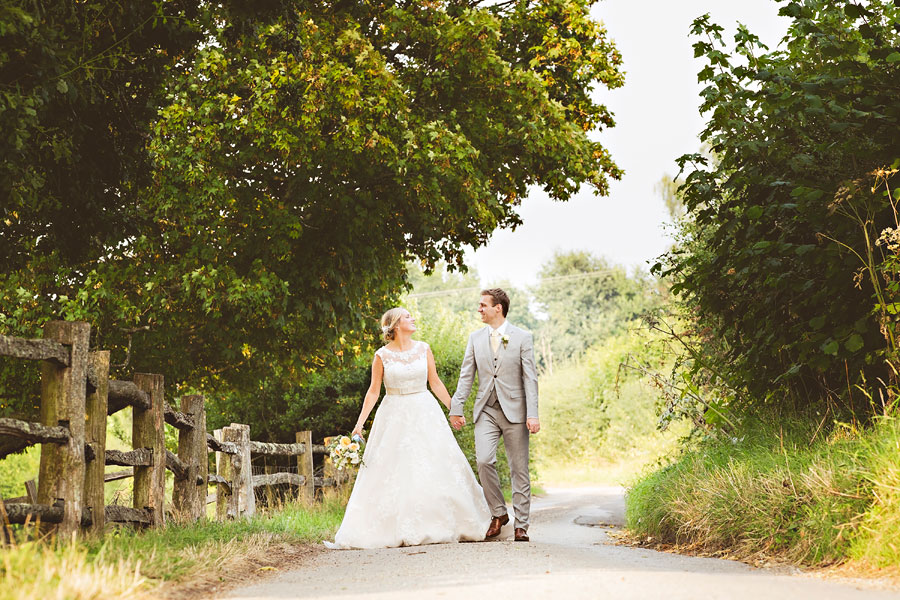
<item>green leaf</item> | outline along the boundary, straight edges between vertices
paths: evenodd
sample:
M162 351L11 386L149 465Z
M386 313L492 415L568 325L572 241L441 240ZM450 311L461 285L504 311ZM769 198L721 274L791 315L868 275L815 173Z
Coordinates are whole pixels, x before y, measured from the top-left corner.
M864 341L861 335L854 333L848 339L844 344L846 349L851 352L855 352L861 349L864 345Z
M893 63L900 62L900 52L895 51L890 54L886 57L886 61L890 63Z
M764 209L760 206L753 206L747 209L747 216L751 219L758 219L762 216Z
M890 303L884 305L884 310L888 313L894 315L900 313L900 303Z
M845 14L852 19L858 19L861 15L860 7L857 5L852 3L848 3L844 8Z
M825 354L832 355L836 355L839 348L839 344L836 340L832 340L822 345L822 349Z
M815 330L819 330L824 326L825 322L825 316L817 316L809 321L809 326Z

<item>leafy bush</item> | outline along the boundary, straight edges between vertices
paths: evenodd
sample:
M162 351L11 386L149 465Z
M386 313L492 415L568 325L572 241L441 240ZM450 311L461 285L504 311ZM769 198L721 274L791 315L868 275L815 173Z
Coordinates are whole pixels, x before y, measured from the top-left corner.
M885 307L896 307L898 285L879 283L879 265L891 251L873 243L883 228L896 226L892 195L883 185L873 190L878 170L899 158L900 106L896 101L900 76L900 35L895 26L900 16L896 3L874 0L863 2L813 0L786 2L779 13L793 19L782 47L770 52L743 26L737 30L733 55L723 50L722 29L704 16L694 21L695 54L709 60L699 76L704 83L702 110L711 116L701 139L710 146L712 156L687 155L678 160L687 175L681 194L688 211L678 245L654 270L672 279L691 323L703 370L688 370L695 383L729 388L729 402L741 409L829 415L872 414L869 397L853 389L864 382L881 388L894 377L884 359L898 318Z

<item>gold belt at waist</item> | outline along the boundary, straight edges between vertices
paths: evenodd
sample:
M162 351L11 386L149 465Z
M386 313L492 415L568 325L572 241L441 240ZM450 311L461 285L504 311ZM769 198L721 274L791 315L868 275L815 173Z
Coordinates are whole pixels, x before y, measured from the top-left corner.
M387 395L410 395L425 392L427 388L415 386L411 386L409 387L392 388L386 387L385 389Z

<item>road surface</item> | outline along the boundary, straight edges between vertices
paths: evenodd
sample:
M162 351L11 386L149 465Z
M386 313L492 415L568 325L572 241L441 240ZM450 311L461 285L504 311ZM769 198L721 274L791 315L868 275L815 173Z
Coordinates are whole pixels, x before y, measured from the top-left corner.
M779 570L757 569L736 561L675 555L641 548L616 545L608 533L623 525L623 490L615 487L593 488L549 489L544 497L534 499L529 543L513 543L511 526L505 527L498 541L355 551L331 551L314 554L293 570L284 570L250 586L230 590L219 597L264 600L298 599L357 600L488 600L561 598L572 599L663 599L668 600L711 599L870 600L889 598L900 600L899 592L874 589L864 584L841 583Z

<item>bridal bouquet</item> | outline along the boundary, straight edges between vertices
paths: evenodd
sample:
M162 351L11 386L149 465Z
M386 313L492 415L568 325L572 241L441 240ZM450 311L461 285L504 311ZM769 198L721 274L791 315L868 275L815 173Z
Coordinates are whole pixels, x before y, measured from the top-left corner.
M358 435L351 437L345 435L336 437L332 440L327 448L331 459L334 465L337 470L343 470L349 466L357 466L363 464L362 455L365 444L364 440Z

